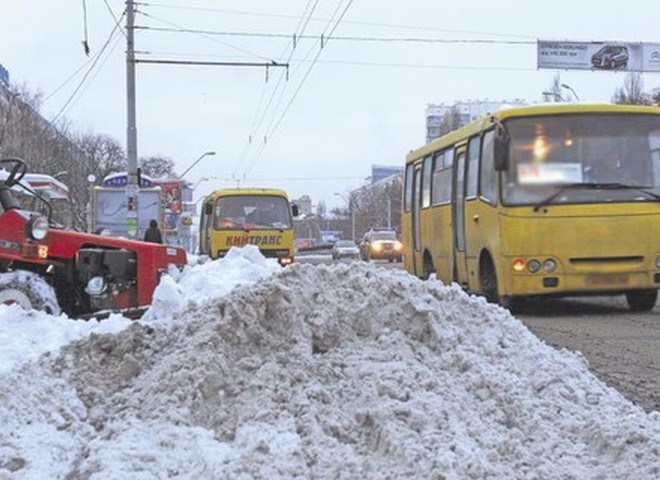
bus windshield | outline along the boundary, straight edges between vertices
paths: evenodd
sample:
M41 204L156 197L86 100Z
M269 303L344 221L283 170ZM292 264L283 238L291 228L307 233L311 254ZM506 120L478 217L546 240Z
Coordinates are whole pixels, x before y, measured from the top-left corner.
M245 230L256 229L287 229L292 228L292 222L289 204L286 198L272 195L237 195L218 198L215 205L214 226L215 230L230 230L241 229Z
M505 124L511 138L508 169L502 175L502 202L506 205L565 204L584 203L657 201L660 194L660 115L636 114L608 114L592 113L555 115L508 119Z

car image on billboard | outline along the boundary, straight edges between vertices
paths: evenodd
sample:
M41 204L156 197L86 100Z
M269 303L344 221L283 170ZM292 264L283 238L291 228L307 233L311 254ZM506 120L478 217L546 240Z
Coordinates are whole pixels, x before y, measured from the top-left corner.
M592 56L591 61L593 68L597 69L618 70L624 70L627 68L629 57L628 49L624 46L612 45L606 45Z

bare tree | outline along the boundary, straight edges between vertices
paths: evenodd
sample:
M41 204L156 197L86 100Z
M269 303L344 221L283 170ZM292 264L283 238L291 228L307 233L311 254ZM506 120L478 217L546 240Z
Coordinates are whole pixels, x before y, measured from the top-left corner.
M440 137L460 127L461 125L460 111L456 106L452 106L443 116L440 125Z
M149 157L144 157L140 159L140 167L143 173L154 178L171 178L178 177L174 169L174 162L171 158L156 156Z
M616 89L614 96L612 98L612 102L616 104L645 105L650 105L652 102L652 98L650 94L644 92L643 81L642 77L640 73L628 73L625 78L623 86Z
M564 100L562 92L562 85L560 73L556 73L553 78L552 82L548 88L543 92L544 97L544 101L560 102Z

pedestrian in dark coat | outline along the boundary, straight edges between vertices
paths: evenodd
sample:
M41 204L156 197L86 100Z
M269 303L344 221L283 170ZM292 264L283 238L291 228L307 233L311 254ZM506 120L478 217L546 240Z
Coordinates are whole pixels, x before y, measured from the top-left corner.
M144 241L148 242L161 244L163 243L162 236L160 229L158 228L158 224L156 220L152 219L149 224L149 228L145 231Z

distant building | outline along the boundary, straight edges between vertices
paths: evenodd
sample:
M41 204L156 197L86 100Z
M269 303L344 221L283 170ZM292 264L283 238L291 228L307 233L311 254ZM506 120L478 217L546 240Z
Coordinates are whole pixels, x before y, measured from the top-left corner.
M372 165L371 184L376 183L388 177L399 174L403 171L404 168L402 164L401 166L392 166ZM403 159L401 163L403 164Z
M308 215L312 214L312 201L309 195L303 195L297 199L293 199L292 202L298 206L299 213L303 215Z
M472 100L455 102L453 105L437 104L428 104L425 112L426 120L426 142L428 143L442 135L442 126L445 115L449 114L454 108L457 112L459 125L455 128L457 128L477 119L491 114L504 108L524 106L528 104L520 99L515 99L510 101Z

